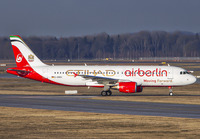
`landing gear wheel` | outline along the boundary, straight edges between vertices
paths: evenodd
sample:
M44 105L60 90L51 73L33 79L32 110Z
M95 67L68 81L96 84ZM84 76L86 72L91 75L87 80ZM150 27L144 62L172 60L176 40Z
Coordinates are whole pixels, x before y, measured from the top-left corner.
M103 96L107 96L107 92L106 91L102 91L101 94Z
M167 87L169 88L169 96L173 96L173 91L171 86Z
M113 93L109 90L110 91L102 91L101 94L103 96L111 96L112 94Z
M111 96L112 94L112 92L111 91L107 91L107 96Z
M169 96L173 96L173 92L171 92L170 91Z

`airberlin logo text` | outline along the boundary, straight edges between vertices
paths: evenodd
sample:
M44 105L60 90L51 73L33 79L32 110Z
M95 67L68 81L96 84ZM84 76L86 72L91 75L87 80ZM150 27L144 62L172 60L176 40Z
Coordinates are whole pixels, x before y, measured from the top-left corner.
M19 63L22 61L23 57L24 56L20 53L21 54L18 54L16 58L16 62Z
M134 76L139 75L137 76L143 77L144 76L149 77L154 76L152 77L157 76L158 77L167 76L167 71L165 70L161 70L161 68L157 68L154 70L143 70L139 68L135 70L134 68L131 70L126 70L124 74L126 75L124 76L131 77L129 76Z

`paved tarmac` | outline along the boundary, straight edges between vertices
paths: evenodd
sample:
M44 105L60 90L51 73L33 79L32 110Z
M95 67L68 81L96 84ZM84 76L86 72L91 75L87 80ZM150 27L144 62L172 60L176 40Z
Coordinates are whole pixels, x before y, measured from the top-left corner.
M169 117L173 117L194 118L200 118L200 105L178 104L159 103L137 102L118 101L102 100L97 100L87 99L95 96L41 96L19 95L0 95L0 106L28 108L41 109L55 110L72 111L86 112L103 113L122 114L137 115L160 116Z

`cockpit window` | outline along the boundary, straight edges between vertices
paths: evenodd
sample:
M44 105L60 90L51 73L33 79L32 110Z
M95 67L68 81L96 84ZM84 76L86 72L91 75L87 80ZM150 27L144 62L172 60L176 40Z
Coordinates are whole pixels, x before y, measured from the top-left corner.
M186 71L182 71L180 72L181 76L183 74L190 74L190 72Z

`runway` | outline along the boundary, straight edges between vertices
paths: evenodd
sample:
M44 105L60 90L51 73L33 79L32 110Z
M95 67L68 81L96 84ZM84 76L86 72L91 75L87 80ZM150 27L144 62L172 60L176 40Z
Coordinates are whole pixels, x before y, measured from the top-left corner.
M88 99L94 96L44 96L16 95L0 95L0 106L28 108L39 109L57 110L68 111L88 112L99 113L106 113L119 114L140 115L157 116L172 117L195 118L200 118L200 105L178 104L160 103L138 102L116 101L102 100L98 100Z

